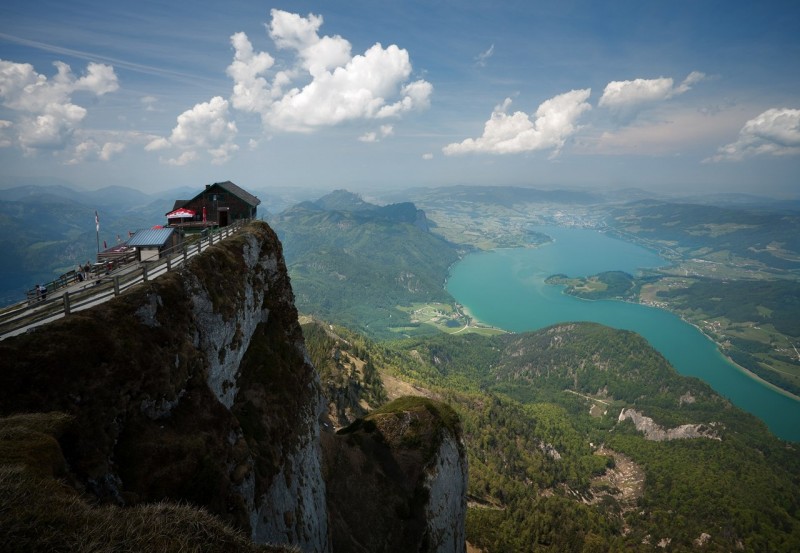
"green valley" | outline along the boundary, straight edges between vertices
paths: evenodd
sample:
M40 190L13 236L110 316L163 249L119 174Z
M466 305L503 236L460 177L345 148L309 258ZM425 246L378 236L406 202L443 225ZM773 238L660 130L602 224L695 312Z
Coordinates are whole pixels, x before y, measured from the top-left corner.
M536 332L491 337L438 335L393 342L375 342L336 326L337 347L359 357L380 374L391 399L397 379L412 384L400 391L447 401L461 418L470 465L467 540L484 551L650 551L663 546L672 551L693 551L701 542L705 551L753 550L792 551L800 545L800 479L800 454L766 433L762 422L734 407L697 379L682 377L638 335L593 324L558 325ZM332 334L321 335L311 323L304 330L315 363L326 364ZM373 407L380 404L373 391L364 396ZM314 345L321 339L328 345L322 348Z

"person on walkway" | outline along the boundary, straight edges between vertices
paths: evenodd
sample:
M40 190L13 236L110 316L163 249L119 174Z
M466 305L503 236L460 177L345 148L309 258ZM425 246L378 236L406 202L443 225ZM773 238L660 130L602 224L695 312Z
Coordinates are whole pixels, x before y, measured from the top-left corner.
M42 284L37 285L37 286L41 302L42 301L46 301L47 291L47 287Z

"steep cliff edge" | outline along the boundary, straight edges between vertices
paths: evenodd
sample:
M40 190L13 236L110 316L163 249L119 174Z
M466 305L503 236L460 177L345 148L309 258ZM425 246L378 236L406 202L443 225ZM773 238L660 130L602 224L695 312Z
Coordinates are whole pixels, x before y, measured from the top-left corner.
M107 503L128 506L168 500L197 504L260 542L289 543L310 551L329 551L324 481L322 477L318 419L324 407L317 374L308 361L279 241L267 224L253 223L233 238L221 242L193 259L183 268L127 292L105 304L41 327L34 332L0 342L0 415L28 412L60 411L73 418L57 440L66 461L67 477L77 488Z
M465 552L465 524L467 477L466 457L462 443L460 425L456 414L449 406L429 399L405 397L391 402L335 434L323 434L323 443L331 534L334 551L377 552L409 551L422 552Z
M6 553L29 553L33 551L63 551L105 553L124 551L193 552L214 553L296 553L295 548L254 544L248 535L221 522L219 518L195 507L161 502L122 508L115 505L95 505L63 481L69 471L57 438L71 422L71 417L62 413L37 413L0 418L0 548Z

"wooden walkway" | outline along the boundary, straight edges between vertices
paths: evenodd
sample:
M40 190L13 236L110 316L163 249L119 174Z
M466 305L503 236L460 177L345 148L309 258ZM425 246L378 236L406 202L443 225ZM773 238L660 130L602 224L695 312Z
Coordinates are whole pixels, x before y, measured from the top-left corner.
M247 221L238 221L232 225L218 229L196 242L182 246L171 252L165 252L159 260L144 262L133 262L114 270L110 273L80 282L76 281L54 291L48 291L45 300L32 298L0 310L0 340L23 333L76 312L84 310L107 301L135 285L154 279L169 271L183 266L188 260L214 244L236 233L245 225Z

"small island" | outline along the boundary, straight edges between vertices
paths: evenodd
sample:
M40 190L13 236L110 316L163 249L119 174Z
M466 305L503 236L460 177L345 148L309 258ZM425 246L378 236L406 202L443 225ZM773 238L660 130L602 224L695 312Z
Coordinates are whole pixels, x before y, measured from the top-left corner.
M563 274L552 275L545 280L546 284L564 286L565 293L584 299L598 300L603 299L628 299L634 296L637 288L635 278L625 271L609 271L586 277L577 277L573 278Z

